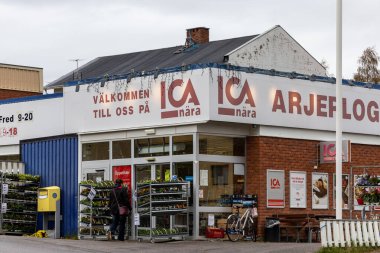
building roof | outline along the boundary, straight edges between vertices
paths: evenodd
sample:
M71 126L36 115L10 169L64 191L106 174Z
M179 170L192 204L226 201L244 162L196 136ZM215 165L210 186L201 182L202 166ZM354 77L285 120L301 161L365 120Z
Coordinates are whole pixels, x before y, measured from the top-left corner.
M149 71L158 68L160 69L192 64L211 63L223 63L225 55L236 48L259 35L251 35L253 36L248 36L210 42L202 44L198 44L194 46L181 51L185 47L181 46L178 46L153 50L116 55L99 57L80 67L78 71L80 79L84 79L104 76L105 75L118 75L125 74L133 70L138 72L143 71ZM75 80L72 71L44 87L49 88L61 87L67 82Z

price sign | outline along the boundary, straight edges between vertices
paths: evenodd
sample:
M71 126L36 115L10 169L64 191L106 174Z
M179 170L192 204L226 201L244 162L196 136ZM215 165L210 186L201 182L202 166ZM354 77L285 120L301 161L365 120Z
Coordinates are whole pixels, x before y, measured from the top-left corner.
M134 224L135 226L139 226L140 224L140 218L139 213L135 213L134 218Z
M1 208L1 213L6 213L7 211L7 203L2 203Z
M92 187L88 195L88 199L90 199L92 201L94 198L96 194L96 190L93 188Z
M214 214L208 214L208 226L209 226L213 227L215 224L215 218Z
M2 194L4 195L8 194L9 188L8 184L2 184Z

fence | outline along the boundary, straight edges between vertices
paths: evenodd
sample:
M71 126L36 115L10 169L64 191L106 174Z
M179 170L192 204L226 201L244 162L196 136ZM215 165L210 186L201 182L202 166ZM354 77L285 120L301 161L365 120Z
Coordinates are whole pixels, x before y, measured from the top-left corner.
M340 247L375 246L380 246L380 237L379 230L380 221L378 220L358 221L360 220L322 220L320 224L321 239L322 247Z

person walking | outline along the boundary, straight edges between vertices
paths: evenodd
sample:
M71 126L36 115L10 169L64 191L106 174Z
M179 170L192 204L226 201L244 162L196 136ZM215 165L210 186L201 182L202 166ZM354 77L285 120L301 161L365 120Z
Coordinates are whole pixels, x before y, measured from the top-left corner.
M108 239L112 240L116 232L117 227L119 226L118 236L118 240L124 241L125 233L125 226L128 213L130 213L132 209L129 200L128 192L128 188L123 185L123 179L115 179L115 186L112 190L110 194L109 201L109 206L112 217L112 223L108 235ZM120 209L124 209L127 208L129 212L124 212Z

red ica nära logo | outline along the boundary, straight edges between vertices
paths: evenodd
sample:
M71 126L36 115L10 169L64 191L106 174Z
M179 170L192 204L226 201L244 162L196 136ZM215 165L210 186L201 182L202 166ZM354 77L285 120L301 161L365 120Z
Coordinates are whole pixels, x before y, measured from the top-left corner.
M271 185L271 189L279 189L281 187L280 182L277 178L271 178L270 181Z
M190 79L188 80L187 84L183 83L183 79L175 79L169 86L166 90L166 84L163 80L161 83L161 109L166 110L168 104L175 110L161 111L161 118L165 118L186 117L190 116L199 115L201 111L199 106L200 104L192 83ZM182 95L178 100L174 96L174 92L178 90L182 91ZM193 107L197 105L199 107ZM185 86L183 90L183 85Z
M323 147L323 157L324 161L335 161L336 152L335 143L330 143L332 144L324 144Z
M221 115L236 116L254 118L256 117L256 111L252 109L255 108L255 103L253 98L252 93L247 80L244 83L241 88L240 92L237 97L232 94L232 89L236 86L241 86L240 78L234 77L228 79L224 89L223 77L219 75L218 80L218 104L224 107L218 107L218 114ZM228 103L226 106L224 98L226 99ZM228 105L232 106L229 109ZM233 108L239 106L239 108Z

